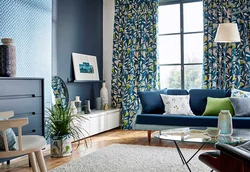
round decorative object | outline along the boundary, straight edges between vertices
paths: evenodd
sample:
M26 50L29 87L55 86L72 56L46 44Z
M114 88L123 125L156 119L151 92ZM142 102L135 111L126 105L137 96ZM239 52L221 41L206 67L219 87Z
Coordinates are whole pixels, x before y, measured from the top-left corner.
M69 95L67 87L63 80L59 77L57 76L53 76L52 79L52 87L54 96L57 101L57 104L59 100L60 101L59 103L61 104L63 108L66 108L68 106L69 102Z

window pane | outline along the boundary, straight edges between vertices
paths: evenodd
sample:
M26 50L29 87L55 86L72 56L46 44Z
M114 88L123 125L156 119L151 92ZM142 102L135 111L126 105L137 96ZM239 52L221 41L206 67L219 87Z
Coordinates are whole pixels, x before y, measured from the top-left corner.
M202 63L203 57L203 33L199 33L195 34L184 34L184 63Z
M203 6L202 2L196 2L192 3L184 3L184 7L183 5L184 11L184 32L188 32L203 31Z
M174 33L180 33L180 4L176 4L174 5L170 5L160 6L159 9L159 34Z
M169 35L167 36L159 36L159 63L162 64L174 64L179 63L181 62L180 47L180 35Z
M160 75L161 89L166 88L175 88L180 89L181 87L181 67L179 66L160 66Z
M202 88L202 65L185 65L184 67L185 85L185 89L190 90L188 89L198 88Z

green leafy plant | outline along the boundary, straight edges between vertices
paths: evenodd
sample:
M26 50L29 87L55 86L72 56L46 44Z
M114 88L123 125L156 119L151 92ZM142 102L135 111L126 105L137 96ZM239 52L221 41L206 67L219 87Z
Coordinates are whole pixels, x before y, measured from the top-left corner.
M87 131L82 128L82 123L87 120L89 119L85 118L83 114L73 114L71 109L69 105L68 105L64 108L58 103L51 108L47 108L48 114L50 116L46 117L45 123L46 125L46 134L47 138L52 138L56 137L60 138L64 136L69 135L75 140L77 140L78 143L77 148L79 147L80 143L81 136L84 136L84 134L88 134ZM86 139L84 139L84 143L87 148L88 146Z

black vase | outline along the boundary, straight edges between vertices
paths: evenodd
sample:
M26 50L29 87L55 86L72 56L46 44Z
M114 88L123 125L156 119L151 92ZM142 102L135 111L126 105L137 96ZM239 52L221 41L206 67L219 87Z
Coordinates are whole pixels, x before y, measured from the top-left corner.
M0 76L3 77L10 77L11 75L11 66L10 51L8 46L6 45L0 45Z

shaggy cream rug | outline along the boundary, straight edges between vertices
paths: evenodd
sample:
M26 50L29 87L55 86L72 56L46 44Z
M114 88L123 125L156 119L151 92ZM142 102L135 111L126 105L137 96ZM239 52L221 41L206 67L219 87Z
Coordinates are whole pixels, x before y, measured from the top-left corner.
M51 170L50 172L187 172L188 168L184 165L183 165L176 148L172 148L160 147L148 146L134 145L118 144L114 144L87 155L77 160L72 161L56 168ZM198 155L205 151L200 151L189 163L192 172L199 172L210 171L210 169L200 161L198 159ZM181 149L183 153L186 160L194 154L196 150L194 149Z

